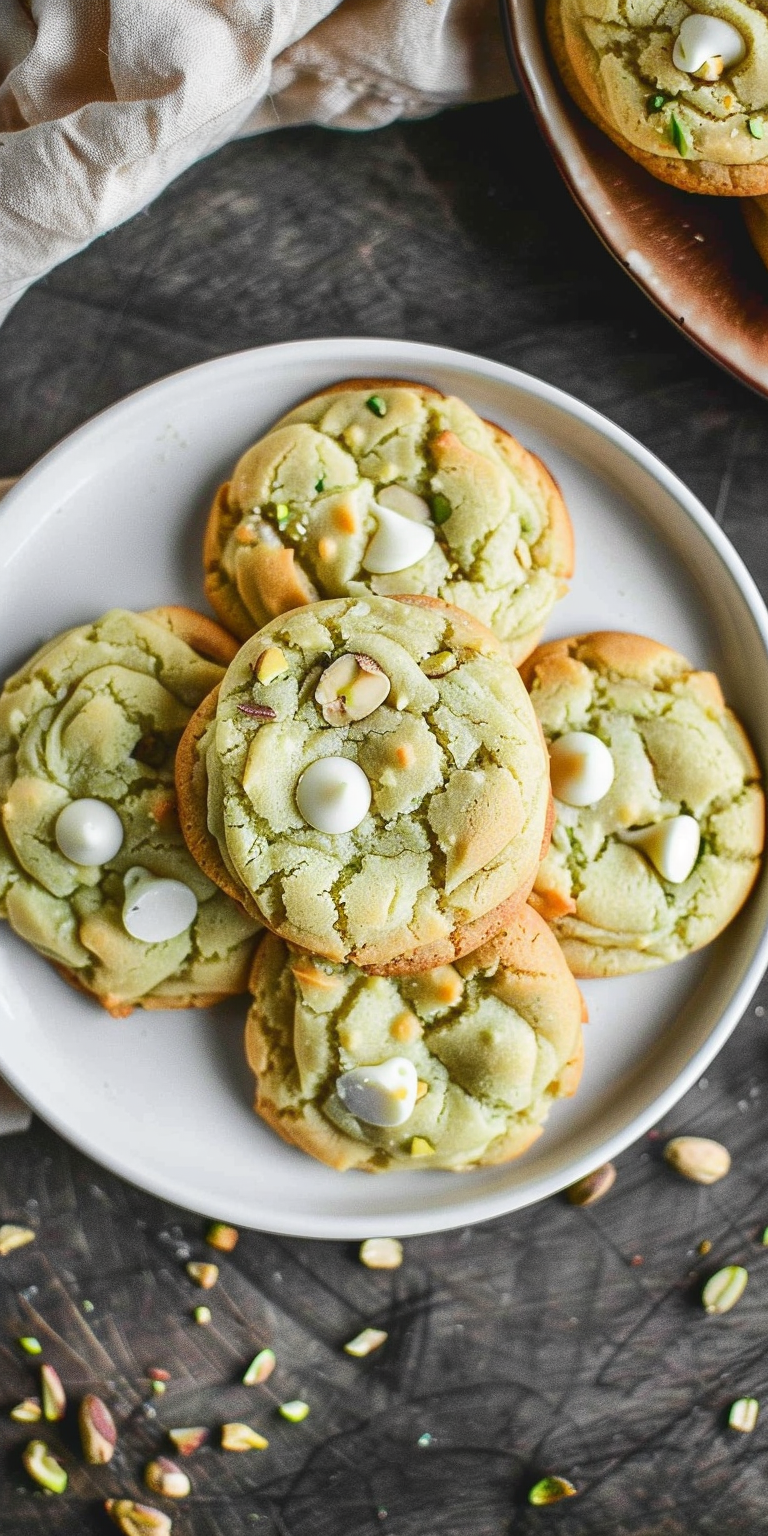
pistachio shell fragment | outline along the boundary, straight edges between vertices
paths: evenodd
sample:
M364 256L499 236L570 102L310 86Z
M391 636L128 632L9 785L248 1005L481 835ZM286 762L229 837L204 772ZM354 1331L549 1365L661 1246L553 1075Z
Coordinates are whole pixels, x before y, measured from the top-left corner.
M610 1190L614 1183L617 1175L616 1167L609 1162L577 1181L566 1190L566 1197L571 1204L580 1207L587 1206L597 1202Z
M671 1139L664 1148L664 1158L674 1170L687 1179L703 1185L713 1184L727 1175L732 1164L728 1150L718 1142L703 1137L683 1136Z
M107 1513L125 1536L168 1536L172 1528L171 1518L163 1512L129 1499L107 1499L104 1506Z
M538 1506L547 1506L558 1502L565 1498L576 1496L578 1490L566 1479L555 1476L550 1476L542 1479L531 1488L528 1497L529 1503Z
M706 1312L711 1315L721 1315L731 1310L739 1300L745 1289L748 1279L748 1272L744 1267L733 1265L722 1268L709 1278L702 1291L702 1302Z
M386 1331L368 1327L343 1346L345 1352L356 1358L363 1358L379 1348L386 1342L388 1335Z
M264 1348L254 1358L246 1370L242 1379L246 1386L262 1384L271 1376L276 1364L276 1358L274 1352L269 1348Z
M756 1426L759 1410L759 1403L757 1399L751 1398L742 1398L733 1402L729 1411L728 1424L733 1429L745 1433L751 1433Z
M391 686L390 681L379 665L370 657L361 653L346 653L340 656L325 669L320 678L314 696L327 723L335 725L363 719L373 713L388 697Z
M154 1493L167 1498L183 1498L188 1496L191 1491L191 1484L188 1475L167 1457L159 1456L148 1463L145 1469L144 1478L147 1487Z
M31 1229L12 1224L2 1224L0 1228L0 1257L4 1257L16 1250L34 1241L37 1234Z
M63 1493L67 1487L68 1477L65 1470L42 1440L33 1440L25 1447L22 1457L24 1467L31 1479L39 1486L51 1493L58 1494Z
M220 1222L213 1222L206 1233L206 1243L221 1252L232 1252L236 1246L239 1239L238 1229Z
M83 1399L80 1406L78 1418L83 1454L87 1463L91 1465L103 1465L109 1463L113 1457L117 1439L117 1432L113 1417L104 1402L94 1394L88 1394Z
M231 1451L242 1452L254 1449L267 1449L269 1442L261 1435L245 1424L235 1422L222 1425L221 1432L221 1444L223 1449Z
M64 1418L67 1404L65 1392L60 1377L53 1367L44 1363L41 1367L41 1398L43 1414L46 1420L50 1422L57 1422Z
M217 1282L219 1275L219 1270L216 1264L203 1261L190 1261L186 1266L187 1273L192 1281L203 1289L211 1289Z
M401 1266L403 1259L403 1251L402 1244L395 1238L372 1238L364 1241L360 1247L359 1254L360 1262L366 1267L373 1269L394 1269Z

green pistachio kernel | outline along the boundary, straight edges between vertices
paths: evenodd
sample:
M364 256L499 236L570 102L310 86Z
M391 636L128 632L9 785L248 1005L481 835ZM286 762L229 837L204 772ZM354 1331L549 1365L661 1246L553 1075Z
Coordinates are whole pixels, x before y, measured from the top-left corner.
M733 1402L729 1410L728 1423L731 1428L743 1433L751 1433L756 1425L759 1412L759 1403L757 1399L751 1398L742 1398Z
M65 1470L43 1441L34 1439L26 1447L22 1456L23 1465L31 1479L48 1493L57 1494L63 1493L67 1486L68 1478Z
M577 1489L566 1479L556 1476L550 1476L542 1479L531 1488L528 1497L529 1503L538 1506L546 1506L556 1503L565 1498L577 1495Z
M205 1326L211 1322L212 1318L212 1314L210 1308L204 1305L200 1305L194 1308L193 1314L194 1320L198 1325Z
M29 1355L40 1355L42 1352L42 1346L38 1340L32 1336L23 1336L18 1339L19 1346Z
M689 153L691 145L683 125L674 112L670 116L669 124L670 128L670 135L673 143L679 154L684 157Z
M325 488L325 477L321 476L315 483L315 491L318 493L322 493Z
M290 519L290 507L285 503L281 503L276 505L275 511L278 527L284 527Z
M432 516L433 520L438 526L443 524L448 521L452 514L452 508L450 503L444 495L438 493L432 497Z
M712 1315L719 1315L730 1311L742 1296L748 1280L748 1272L743 1266L730 1265L723 1268L710 1277L702 1290L702 1302L706 1312Z
M381 396L374 394L366 400L366 405L371 413L380 418L384 417L387 412L387 406L386 402Z
M667 98L663 93L657 92L648 97L646 101L646 109L648 113L655 113L661 110L666 102Z
M249 1386L261 1384L267 1380L275 1368L276 1360L274 1352L268 1347L259 1352L251 1362L243 1376L243 1384Z
M748 121L747 125L750 135L757 140L762 140L764 136L764 124L762 119L758 117L751 117Z
M307 1417L310 1411L309 1405L305 1402L301 1400L292 1400L279 1405L279 1413L283 1418L292 1423L300 1423Z

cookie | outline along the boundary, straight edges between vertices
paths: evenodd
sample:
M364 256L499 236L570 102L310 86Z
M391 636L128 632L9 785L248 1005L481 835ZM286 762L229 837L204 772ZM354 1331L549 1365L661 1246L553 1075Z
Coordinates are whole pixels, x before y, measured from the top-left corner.
M542 463L503 430L482 420L463 402L424 385L384 380L352 380L332 387L298 406L240 458L229 484L220 487L209 519L204 552L207 593L216 613L243 640L282 612L315 600L355 594L434 596L461 607L495 631L516 664L535 647L552 606L566 590L573 563L572 531L561 493Z
M542 645L525 664L523 674L550 749L556 816L550 849L542 863L531 900L550 923L576 976L608 976L654 968L681 958L714 939L741 908L756 878L763 844L765 806L757 760L742 727L726 705L715 675L693 669L683 656L652 640L634 634L596 633Z
M353 967L320 962L268 934L258 947L251 978L253 1001L246 1027L246 1054L257 1079L255 1107L259 1115L287 1141L334 1168L370 1171L441 1169L459 1170L508 1161L524 1152L539 1135L552 1103L575 1092L581 1075L583 999L544 920L524 905L504 932L458 962L408 977L369 976Z
M741 205L744 218L750 238L764 265L768 268L768 196L764 197L745 198Z
M553 56L567 89L582 111L629 155L658 179L690 192L722 196L750 196L768 193L768 18L763 7L720 0L700 11L692 10L683 1L637 0L631 7L603 4L601 0L547 0L546 25Z
M7 681L0 695L0 914L74 985L97 998L112 1015L123 1016L133 1008L199 1007L244 989L258 925L204 876L186 847L178 822L174 781L174 750L195 708L221 678L237 646L218 625L186 608L168 607L137 614L119 610L53 638Z
M178 753L177 780L181 821L189 847L211 878L239 895L248 911L289 942L339 963L349 961L367 970L421 969L453 959L489 938L528 895L549 830L551 810L546 751L524 686L499 641L472 617L435 599L368 597L325 601L277 618L242 647L213 698L193 718Z

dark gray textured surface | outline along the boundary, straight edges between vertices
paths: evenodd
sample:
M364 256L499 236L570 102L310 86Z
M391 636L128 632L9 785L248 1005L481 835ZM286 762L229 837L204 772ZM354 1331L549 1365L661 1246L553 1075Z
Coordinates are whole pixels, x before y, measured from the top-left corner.
M0 1416L0 1536L86 1536L111 1529L98 1501L121 1492L141 1497L140 1470L167 1426L247 1417L270 1436L270 1451L238 1457L207 1448L188 1463L194 1497L170 1509L178 1536L498 1536L552 1529L575 1536L748 1536L768 1530L768 1408L752 1437L727 1430L726 1409L735 1396L768 1394L768 1252L759 1241L768 1219L766 1028L759 996L716 1064L655 1134L623 1155L614 1191L592 1210L574 1210L559 1199L490 1225L407 1242L404 1268L389 1275L364 1271L351 1248L244 1234L210 1298L215 1324L206 1331L189 1322L195 1294L182 1267L189 1251L202 1255L204 1224L106 1175L42 1127L0 1143L0 1220L33 1220L39 1241L0 1262L0 1411L34 1388L35 1370L13 1343L19 1332L37 1332L72 1393L100 1390L116 1408L121 1446L110 1469L83 1468L68 1421L61 1437L72 1482L60 1500L32 1493L18 1459L29 1432ZM562 189L520 101L463 111L365 137L298 130L232 146L185 175L147 213L92 247L27 296L0 332L0 475L18 473L74 426L127 392L171 370L244 346L318 334L382 334L452 344L512 363L576 393L639 436L704 498L767 592L768 407L720 372L666 325L601 249ZM709 1191L680 1181L660 1160L664 1136L684 1129L722 1138L735 1156L730 1178ZM743 1301L727 1318L706 1318L698 1301L702 1279L724 1262L746 1262L751 1278ZM547 1511L529 1508L525 1493L545 1471L571 1477L580 1495ZM268 1387L249 1391L235 1384L256 1346L272 1342L280 1364ZM339 1345L369 1321L390 1329L388 1346L368 1361L350 1361ZM144 1410L150 1365L167 1366L174 1380L150 1417ZM300 1427L275 1419L275 1402L305 1396L313 1412Z

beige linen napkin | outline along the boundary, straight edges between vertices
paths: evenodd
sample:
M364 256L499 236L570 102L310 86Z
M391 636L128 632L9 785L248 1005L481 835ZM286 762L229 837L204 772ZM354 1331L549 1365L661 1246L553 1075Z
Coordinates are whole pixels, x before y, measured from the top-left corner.
M31 282L111 228L133 216L185 168L234 137L307 122L353 129L373 129L400 117L426 116L447 106L506 95L514 89L501 38L497 0L169 0L0 0L0 321Z

